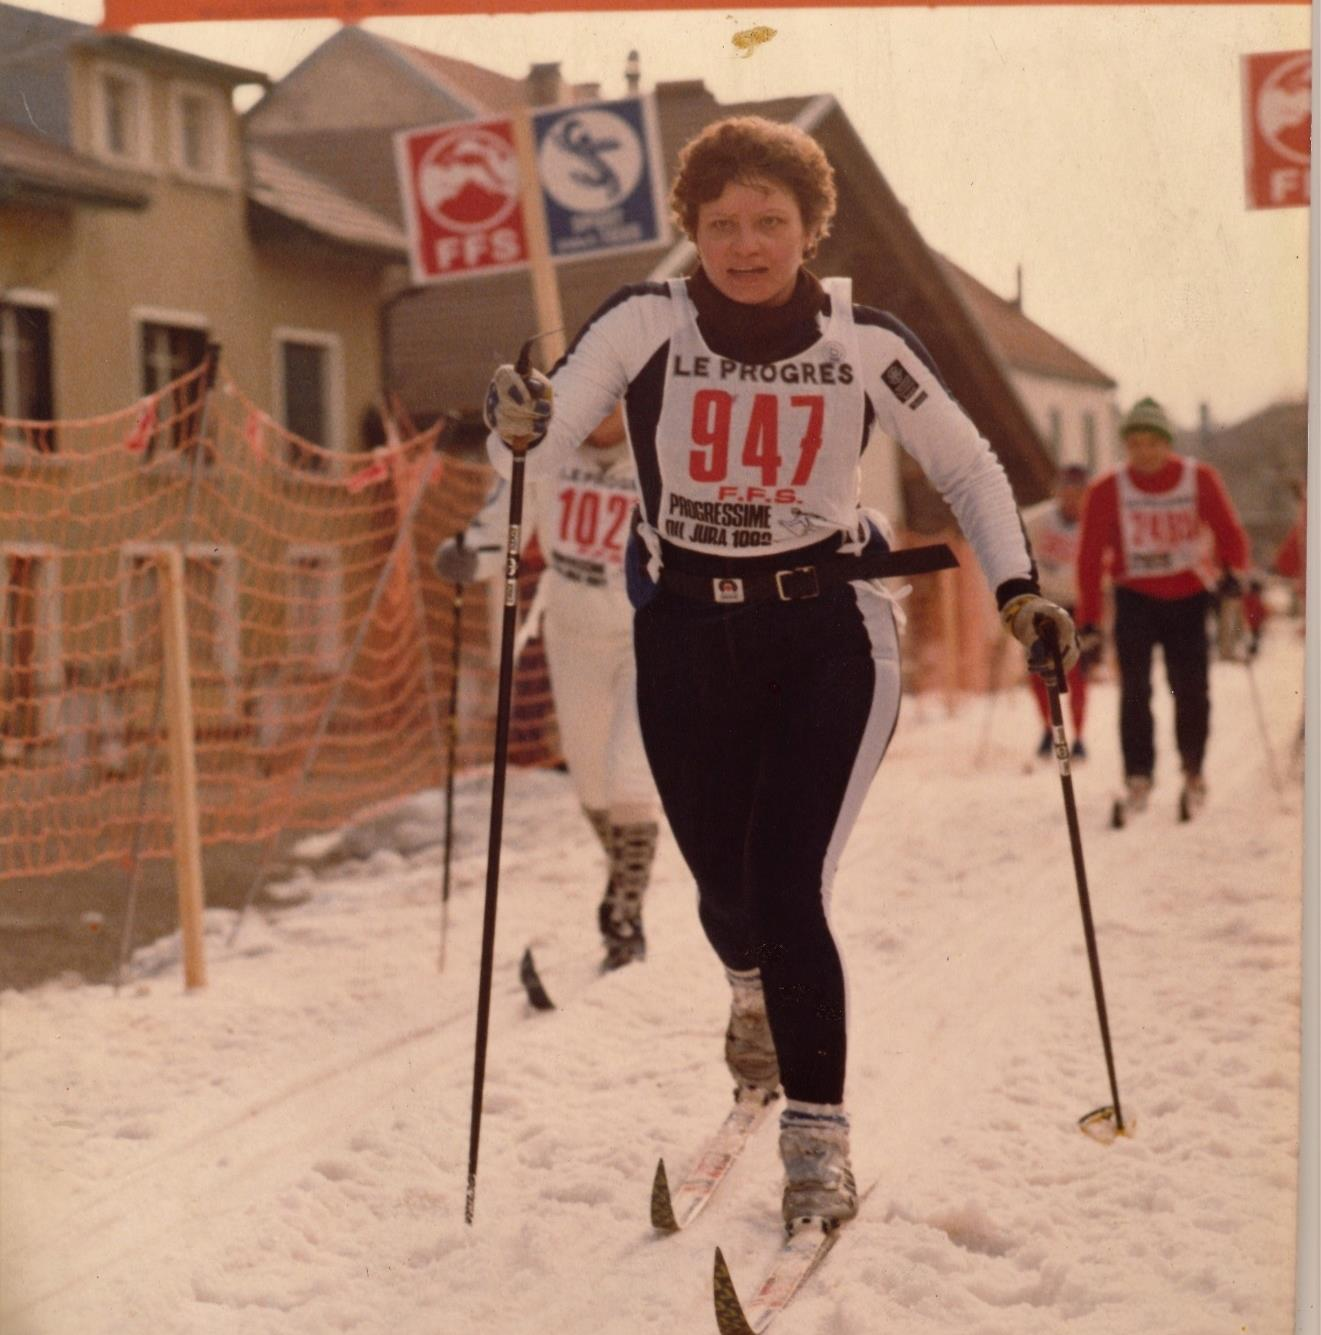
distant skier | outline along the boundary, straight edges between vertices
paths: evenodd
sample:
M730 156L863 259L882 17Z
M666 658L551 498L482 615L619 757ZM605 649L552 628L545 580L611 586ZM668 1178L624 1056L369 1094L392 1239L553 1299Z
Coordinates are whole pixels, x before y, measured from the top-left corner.
M1175 734L1184 777L1179 810L1188 815L1203 803L1206 793L1203 765L1210 721L1208 616L1216 570L1243 571L1248 562L1248 540L1219 475L1209 464L1174 453L1172 427L1164 409L1152 398L1143 398L1124 417L1120 429L1128 464L1096 480L1085 498L1079 544L1077 618L1084 643L1099 636L1104 564L1108 558L1115 603L1114 638L1121 688L1120 733L1126 791L1123 807L1136 811L1146 807L1153 782L1155 762L1154 722L1151 707L1152 651L1160 645L1175 706Z
M1242 609L1244 626L1247 633L1247 653L1249 658L1255 658L1259 652L1265 625L1270 613L1264 597L1264 581L1259 577L1254 577L1249 580L1243 595Z
M1307 565L1306 553L1307 510L1305 493L1300 489L1299 509L1294 521L1275 554L1272 563L1274 570L1286 578L1294 582L1300 604L1304 601Z
M1089 478L1089 472L1083 465L1071 464L1059 470L1053 497L1023 511L1023 521L1035 557L1042 594L1073 614L1077 600L1077 557L1081 509ZM1083 644L1079 663L1067 674L1068 698L1073 729L1072 756L1080 760L1087 756L1083 737L1088 673L1095 661L1097 645ZM1053 755L1053 747L1048 692L1041 676L1032 672L1027 677L1043 722L1043 731L1036 755L1044 759Z
M608 880L597 913L609 970L646 956L642 911L657 845L659 803L648 768L638 724L631 615L622 563L636 492L633 468L618 415L612 415L567 456L555 476L537 483L525 512L532 516L547 566L544 576L546 650L561 746L576 794L608 858ZM462 547L452 539L438 547L434 565L443 579L463 583L494 578L503 568L508 502L506 485L502 480L468 529Z
M585 430L621 397L638 472L641 516L628 552L642 732L669 824L697 883L700 921L732 984L725 1058L740 1090L762 1100L784 1086L779 1148L786 1175L781 1211L791 1231L812 1220L828 1229L858 1212L845 1109L846 1011L844 970L828 917L832 884L843 848L898 719L900 676L898 634L883 575L930 568L944 553L896 554L858 501L859 456L874 425L899 441L949 502L994 590L1006 630L1026 646L1053 633L1070 667L1078 655L1072 622L1062 608L1042 597L1009 483L995 454L950 394L919 340L891 316L853 302L849 279L818 280L803 265L828 230L837 203L833 170L817 142L793 126L747 117L714 121L680 151L671 208L698 255L691 277L625 287L598 308L549 377L498 368L486 400L492 462L510 470L501 441L529 447L528 476L554 475Z

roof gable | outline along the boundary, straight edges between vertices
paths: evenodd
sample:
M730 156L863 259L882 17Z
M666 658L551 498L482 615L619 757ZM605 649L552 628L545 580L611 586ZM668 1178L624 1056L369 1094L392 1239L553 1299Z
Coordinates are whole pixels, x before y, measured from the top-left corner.
M473 118L512 110L527 105L527 90L524 82L455 58L448 57L376 34L365 35L391 50L445 94L469 107Z
M1088 383L1107 389L1114 389L1116 382L1056 337L1026 316L1018 303L1003 299L946 256L933 252L953 284L957 288L1007 364L1017 370Z
M515 105L520 82L356 27L344 27L306 56L248 111L244 120L250 134L265 138L284 134L384 130L485 117Z

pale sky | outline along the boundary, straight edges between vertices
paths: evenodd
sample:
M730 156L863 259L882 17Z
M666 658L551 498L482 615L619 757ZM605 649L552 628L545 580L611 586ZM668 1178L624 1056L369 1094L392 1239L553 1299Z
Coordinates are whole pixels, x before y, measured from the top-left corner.
M1016 266L1023 265L1026 313L1118 380L1121 406L1148 392L1163 400L1181 425L1192 426L1204 401L1218 423L1231 423L1282 397L1302 397L1307 385L1308 210L1300 208L1252 211L1245 207L1240 58L1248 53L1308 49L1311 9L1297 5L766 10L367 20L364 27L514 76L534 62L558 60L572 82L600 81L604 97L623 94L623 63L630 46L641 51L643 90L660 80L700 77L722 102L829 91L836 96L925 238L1003 296L1013 296ZM329 21L147 25L135 35L281 76L337 29ZM44 0L31 6L92 23L101 18L101 0ZM731 43L732 34L761 24L777 32L745 59Z

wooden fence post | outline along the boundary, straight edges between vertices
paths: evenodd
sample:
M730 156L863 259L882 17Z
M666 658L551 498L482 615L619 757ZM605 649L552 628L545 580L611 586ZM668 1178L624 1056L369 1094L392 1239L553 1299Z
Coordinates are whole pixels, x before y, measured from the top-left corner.
M185 595L185 565L181 550L172 547L158 555L161 590L161 620L163 636L165 697L176 876L183 955L185 987L192 990L207 984L203 936L204 885L202 872Z

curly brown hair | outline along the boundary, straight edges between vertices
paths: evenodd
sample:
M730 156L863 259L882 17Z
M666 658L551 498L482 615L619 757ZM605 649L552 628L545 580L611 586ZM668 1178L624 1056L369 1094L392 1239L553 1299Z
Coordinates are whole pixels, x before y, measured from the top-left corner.
M809 252L815 249L815 242L828 234L837 203L833 168L816 140L797 127L754 116L739 116L714 122L694 137L680 150L677 174L670 195L670 206L676 223L691 240L695 239L699 207L719 197L730 182L745 184L773 183L786 189L796 198L807 234L813 239Z

